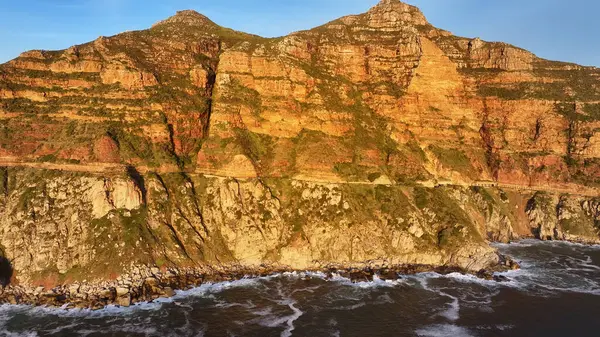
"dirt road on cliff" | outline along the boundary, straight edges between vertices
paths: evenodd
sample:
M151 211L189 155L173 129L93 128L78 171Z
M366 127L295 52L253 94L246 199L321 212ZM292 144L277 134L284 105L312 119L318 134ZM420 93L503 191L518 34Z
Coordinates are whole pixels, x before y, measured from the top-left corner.
M463 182L445 181L436 181L431 180L417 182L418 185L430 188L444 186L497 188L511 190L535 192L545 192L561 194L571 194L592 197L596 197L600 196L600 190L594 188L577 185L561 186L543 185L533 186L513 184L490 181ZM79 164L36 162L28 162L20 161L14 157L0 157L0 167L21 167L72 172L76 172L96 174L117 174L126 172L128 167L126 165L113 163L97 163ZM328 179L303 175L299 175L290 179L294 180L321 184L373 185L392 186L399 185L389 181L389 179L379 179L375 181L345 181L337 177L334 179ZM155 172L164 174L181 172L176 166L167 167L159 167L137 166L134 168L141 173ZM223 176L195 171L189 173L203 175L207 177L222 178L249 179L245 177Z

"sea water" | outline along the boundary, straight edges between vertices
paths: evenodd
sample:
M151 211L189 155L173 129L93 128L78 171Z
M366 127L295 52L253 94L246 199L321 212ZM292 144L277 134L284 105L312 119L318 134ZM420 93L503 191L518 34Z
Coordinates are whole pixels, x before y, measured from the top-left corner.
M372 282L353 283L340 275L330 278L318 273L287 273L267 277L204 285L187 291L179 291L175 297L127 308L109 307L100 311L62 309L8 305L0 307L0 335L9 336L304 336L584 336L600 336L600 247L553 242L523 241L518 243L496 246L501 252L511 256L520 263L523 269L502 273L507 282L486 281L469 275L428 273L403 276L397 281L385 281L376 277Z

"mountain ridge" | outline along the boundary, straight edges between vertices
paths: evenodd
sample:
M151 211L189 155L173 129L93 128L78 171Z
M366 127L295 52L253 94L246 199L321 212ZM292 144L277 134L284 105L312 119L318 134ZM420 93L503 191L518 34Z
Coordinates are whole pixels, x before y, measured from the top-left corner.
M259 35L238 31L218 25L208 17L194 9L184 9L178 11L173 15L163 20L161 20L151 25L150 29L151 29L162 24L166 24L176 22L185 23L187 17L188 21L187 24L195 21L201 25L206 23L210 26L214 26L265 39L278 39L283 37L301 32L312 30L321 26L319 26L303 30L291 32L285 35L274 37L264 37ZM399 0L391 0L387 1L383 0L365 12L360 14L352 14L335 19L322 25L323 26L342 19L365 15L371 12L375 11L379 8L383 8L389 11L394 11L394 8L407 8L418 13L422 17L422 21L427 25L431 25L426 19L422 12L415 6L403 2ZM23 53L25 53L41 51L39 52L56 52L66 50L68 49L48 50L30 50ZM500 43L524 50L526 49L518 47L510 43L499 41L487 41L487 43ZM126 31L112 36L128 33L135 32L140 30L135 30L133 31ZM579 66L594 68L598 68L593 66L587 66L576 64ZM470 39L480 39L477 37L473 38L467 38ZM577 64L571 62L564 62L566 63ZM558 60L547 60L559 62ZM70 48L77 46L76 44ZM188 19L193 18L192 21ZM452 34L447 31L444 32Z

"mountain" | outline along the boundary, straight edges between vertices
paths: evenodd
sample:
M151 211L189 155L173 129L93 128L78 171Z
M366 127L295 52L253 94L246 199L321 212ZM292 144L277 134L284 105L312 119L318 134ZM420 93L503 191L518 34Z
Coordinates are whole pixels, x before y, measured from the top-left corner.
M224 272L241 267L317 269L333 265L346 267L420 265L456 267L475 272L504 261L488 243L528 237L600 243L600 69L541 59L526 50L507 44L460 37L431 25L419 9L395 0L384 0L364 14L343 17L319 27L278 38L264 38L224 28L195 11L182 11L148 29L106 37L61 51L29 51L0 67L0 243L4 260L10 261L12 272L2 277L24 285L47 285L113 279L143 266L167 268L216 268Z

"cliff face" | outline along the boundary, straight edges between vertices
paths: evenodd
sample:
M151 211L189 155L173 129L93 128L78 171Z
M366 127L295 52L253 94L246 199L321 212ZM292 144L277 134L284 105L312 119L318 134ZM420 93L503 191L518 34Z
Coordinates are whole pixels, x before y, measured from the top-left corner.
M283 265L302 270L332 264L421 264L458 266L475 271L497 263L498 258L487 242L529 237L598 242L600 164L600 69L544 60L512 45L458 37L430 25L418 9L395 0L385 0L364 14L344 17L308 31L297 32L281 38L267 39L222 28L196 12L186 10L145 30L105 37L61 51L29 51L0 67L0 244L19 281L57 283L82 279L115 277L134 264L185 266L204 265Z

